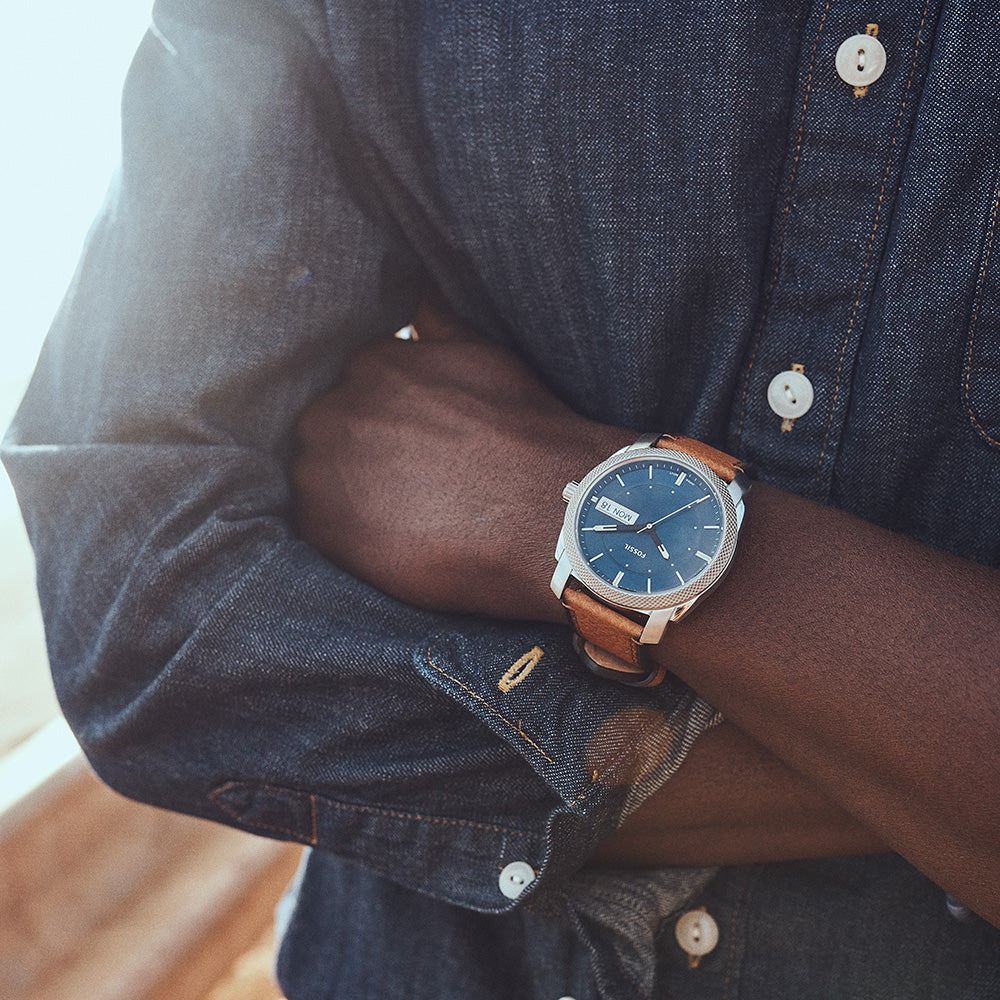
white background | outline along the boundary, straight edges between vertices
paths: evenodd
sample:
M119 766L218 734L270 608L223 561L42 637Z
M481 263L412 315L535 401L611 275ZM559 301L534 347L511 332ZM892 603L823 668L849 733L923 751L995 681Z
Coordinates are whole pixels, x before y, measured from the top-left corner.
M99 207L118 158L119 98L127 66L149 20L149 0L50 0L46 4L6 3L0 12L4 50L0 73L4 149L0 161L0 426L6 428L28 380L44 335L70 280L87 230ZM25 737L56 713L45 661L42 628L34 592L32 559L10 484L0 472L0 754Z

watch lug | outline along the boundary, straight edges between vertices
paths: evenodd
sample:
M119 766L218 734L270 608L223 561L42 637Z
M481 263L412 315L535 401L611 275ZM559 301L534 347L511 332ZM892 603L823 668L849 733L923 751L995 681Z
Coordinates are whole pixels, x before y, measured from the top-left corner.
M669 621L674 623L684 617L704 594L701 594L691 600L671 610Z
M751 488L752 482L749 476L743 471L738 471L732 481L728 485L729 492L735 504L739 507L744 496Z
M641 634L639 642L655 644L659 642L667 624L672 620L673 608L655 610L650 614Z
M557 557L557 565L552 577L550 587L557 598L561 599L571 573L571 567L564 550Z
M623 451L641 448L650 448L655 446L655 442L659 440L662 434L658 432L651 432L642 435L633 443L620 450Z

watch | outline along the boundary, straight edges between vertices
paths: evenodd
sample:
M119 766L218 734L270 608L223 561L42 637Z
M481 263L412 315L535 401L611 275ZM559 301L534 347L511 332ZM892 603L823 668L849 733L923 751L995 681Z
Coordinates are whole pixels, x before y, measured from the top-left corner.
M751 484L741 461L691 438L651 434L614 453L579 481L567 483L562 495L568 506L555 554L557 565L550 586L566 608L575 631L577 652L593 672L637 687L660 684L667 670L644 654L644 647L659 641L667 624L679 620L720 581L731 564L744 514L743 498Z

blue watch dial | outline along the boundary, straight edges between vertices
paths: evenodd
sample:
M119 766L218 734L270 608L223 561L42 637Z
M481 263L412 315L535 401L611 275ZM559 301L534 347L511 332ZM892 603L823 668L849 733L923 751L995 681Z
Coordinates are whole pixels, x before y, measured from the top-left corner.
M580 508L576 527L580 550L593 573L620 590L641 593L654 593L682 589L703 574L714 561L722 542L726 516L717 492L701 475L673 460L641 458L612 470L591 486Z

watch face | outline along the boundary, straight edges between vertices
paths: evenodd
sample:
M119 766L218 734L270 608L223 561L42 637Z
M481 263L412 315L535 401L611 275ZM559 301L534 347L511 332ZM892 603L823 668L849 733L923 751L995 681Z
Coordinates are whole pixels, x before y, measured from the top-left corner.
M583 498L576 521L576 535L584 562L600 579L618 590L640 594L655 594L687 587L703 575L715 560L723 543L727 515L718 492L704 477L687 466L667 458L642 457L613 468L591 484Z

